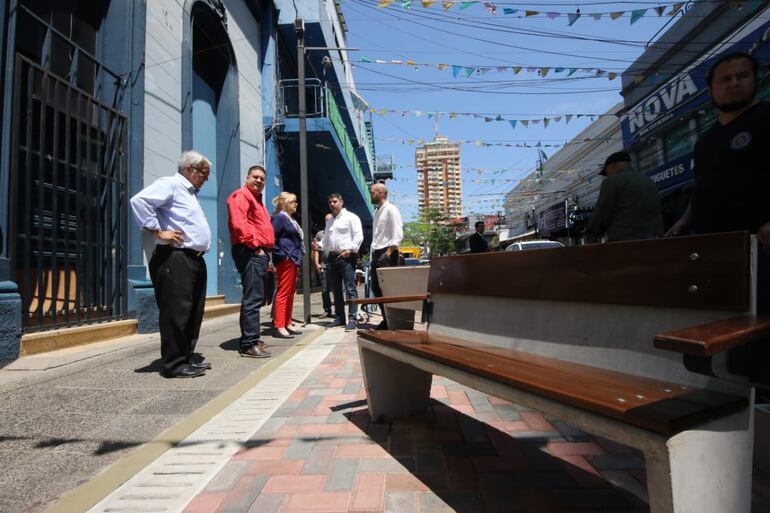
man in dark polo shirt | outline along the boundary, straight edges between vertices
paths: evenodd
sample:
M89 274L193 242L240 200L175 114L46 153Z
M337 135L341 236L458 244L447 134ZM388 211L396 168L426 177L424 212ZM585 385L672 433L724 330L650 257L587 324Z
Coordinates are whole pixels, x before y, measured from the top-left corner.
M747 230L756 235L760 244L758 268L757 308L759 314L770 314L770 160L767 155L770 148L770 103L754 101L758 78L758 65L754 58L744 53L733 53L720 58L712 67L708 75L708 86L714 105L719 111L718 119L711 128L700 137L694 148L694 163L695 185L691 202L681 219L668 231L667 235L677 235L688 229L700 234L741 230ZM751 377L755 382L770 384L770 353L767 348L756 345L751 348Z

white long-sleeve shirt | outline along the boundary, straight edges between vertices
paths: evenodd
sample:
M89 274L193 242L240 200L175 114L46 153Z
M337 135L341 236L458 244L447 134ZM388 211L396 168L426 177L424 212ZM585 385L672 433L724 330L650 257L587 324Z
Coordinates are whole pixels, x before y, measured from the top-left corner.
M323 239L322 238L321 247L324 252L341 252L349 250L357 253L363 240L363 233L361 221L357 215L342 208L339 214L326 222Z
M403 237L403 227L400 213L396 207L386 199L378 208L374 214L373 223L373 238L371 246L372 250L378 250L392 246L400 247Z

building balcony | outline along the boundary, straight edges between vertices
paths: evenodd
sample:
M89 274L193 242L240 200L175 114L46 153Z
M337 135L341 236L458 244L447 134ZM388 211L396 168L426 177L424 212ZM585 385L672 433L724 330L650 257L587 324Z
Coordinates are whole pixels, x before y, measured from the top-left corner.
M319 79L309 78L305 83L308 168L309 187L314 192L312 200L316 208L326 211L326 195L335 192L342 194L347 208L360 216L364 222L372 220L372 210L368 190L367 179L361 159L335 99L326 86ZM299 191L299 137L298 80L284 80L279 83L279 103L282 109L283 125L283 136L279 138L284 171L285 189Z

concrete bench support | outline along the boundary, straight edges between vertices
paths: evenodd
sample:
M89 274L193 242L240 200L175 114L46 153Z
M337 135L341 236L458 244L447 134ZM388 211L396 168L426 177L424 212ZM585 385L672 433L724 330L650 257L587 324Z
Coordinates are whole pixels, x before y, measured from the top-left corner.
M376 352L360 348L360 356L367 395L368 407L371 419L377 422L390 421L396 418L421 413L426 409L429 403L432 374L421 370L411 365L395 360Z

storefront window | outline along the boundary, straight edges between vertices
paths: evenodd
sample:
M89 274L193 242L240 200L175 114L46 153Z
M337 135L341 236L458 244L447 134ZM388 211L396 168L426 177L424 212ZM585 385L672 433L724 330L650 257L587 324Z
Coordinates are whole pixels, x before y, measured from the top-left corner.
M705 109L698 117L698 130L699 134L702 134L712 126L716 120L718 115L718 110L709 104Z
M655 140L650 140L638 150L638 163L639 171L645 173L653 170L662 164L662 159Z
M690 124L689 122L681 122L683 123L666 134L664 139L665 143L666 161L669 162L690 153L692 149L692 142Z

